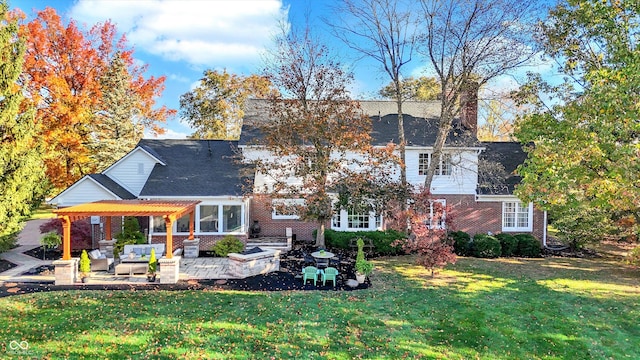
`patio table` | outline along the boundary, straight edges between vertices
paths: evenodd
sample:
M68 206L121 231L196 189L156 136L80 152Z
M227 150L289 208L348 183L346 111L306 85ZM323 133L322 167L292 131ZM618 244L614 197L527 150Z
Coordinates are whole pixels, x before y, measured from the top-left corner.
M318 251L311 253L311 255L316 261L316 267L321 268L319 267L324 267L324 268L328 267L329 263L329 259L334 257L335 256L333 253L326 251Z

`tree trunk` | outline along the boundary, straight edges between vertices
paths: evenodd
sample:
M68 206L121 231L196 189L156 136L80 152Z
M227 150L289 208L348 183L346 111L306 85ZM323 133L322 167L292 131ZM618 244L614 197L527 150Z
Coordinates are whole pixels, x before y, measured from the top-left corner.
M424 184L424 188L431 193L431 187L436 168L440 161L440 157L442 153L442 148L443 148L451 128L452 117L449 108L451 105L444 94L441 103L441 112L437 135L431 156L431 161L428 167Z
M325 242L325 223L324 219L321 221L319 221L318 226L316 238L316 247L320 248L324 248L326 247Z

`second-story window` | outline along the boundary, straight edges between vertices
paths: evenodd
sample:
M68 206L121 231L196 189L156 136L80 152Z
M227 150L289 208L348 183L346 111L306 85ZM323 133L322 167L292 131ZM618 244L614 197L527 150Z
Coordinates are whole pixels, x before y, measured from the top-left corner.
M443 153L440 158L440 161L436 164L435 175L438 176L440 175L445 176L451 175L452 173L451 154ZM418 161L418 175L426 175L427 173L428 167L431 160L432 154L428 153L420 153Z

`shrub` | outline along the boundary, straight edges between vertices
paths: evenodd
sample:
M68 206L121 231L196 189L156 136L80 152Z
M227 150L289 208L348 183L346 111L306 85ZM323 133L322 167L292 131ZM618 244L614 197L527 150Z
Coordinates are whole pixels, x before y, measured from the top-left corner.
M90 263L90 261L87 253L86 250L82 250L79 263L79 272L85 276L89 274L91 270Z
M636 267L640 267L640 246L637 246L629 252L625 258L625 262L630 265Z
M115 235L116 241L114 245L114 254L118 254L122 253L125 245L130 244L142 244L146 243L144 235L140 230L139 222L136 217L125 217L123 227L123 231Z
M501 245L502 255L500 256L508 257L512 256L516 253L518 245L518 240L512 235L505 233L500 233L495 236L499 241Z
M453 246L455 254L461 256L470 256L470 247L471 239L469 234L465 232L461 231L449 232L449 237L453 242Z
M541 249L540 242L535 237L530 234L518 234L513 236L518 240L516 255L523 257L539 257L541 253Z
M71 223L70 241L71 249L75 249L92 248L92 237L91 224L86 220L78 220ZM58 218L54 218L42 224L39 229L42 234L48 233L54 231L61 236L63 235L62 221Z
M244 248L244 244L236 236L228 235L223 238L217 242L215 244L212 249L218 256L225 257L230 253L237 253L242 252Z
M499 241L494 237L490 235L486 234L476 234L473 241L472 246L472 252L475 257L482 258L498 258L501 254L501 245Z
M327 246L329 247L345 249L349 249L350 239L362 237L371 239L374 246L374 250L377 254L384 255L394 255L402 252L402 247L393 244L398 240L406 238L405 234L396 230L376 231L363 231L355 232L337 231L329 229L325 231L325 241Z
M155 248L152 247L150 253L148 268L148 273L151 274L155 274L157 270L157 261L155 252Z
M373 271L373 264L365 259L363 248L364 246L364 242L362 238L357 238L357 247L358 247L357 251L355 267L356 271L361 274L367 276Z

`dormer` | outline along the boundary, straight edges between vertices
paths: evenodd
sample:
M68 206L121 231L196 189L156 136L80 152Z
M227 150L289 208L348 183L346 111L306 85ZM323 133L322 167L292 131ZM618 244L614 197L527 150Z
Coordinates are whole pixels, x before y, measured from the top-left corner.
M157 165L166 166L165 162L161 158L161 157L148 147L144 146L138 146L103 172L103 174L107 175L133 194L138 197L140 193L155 166Z

